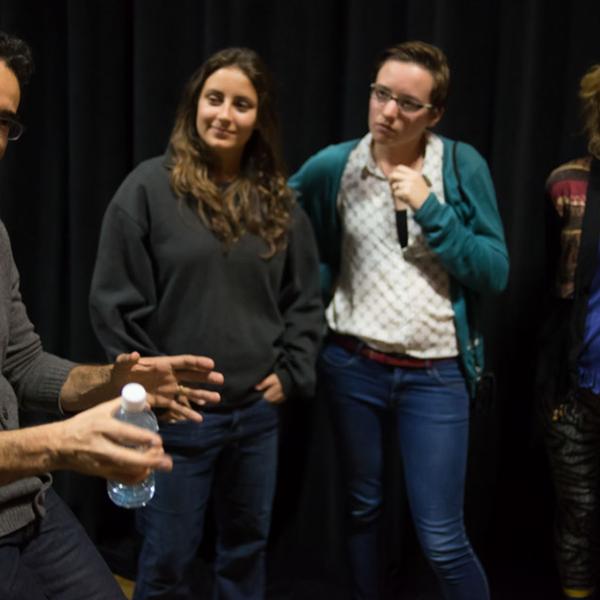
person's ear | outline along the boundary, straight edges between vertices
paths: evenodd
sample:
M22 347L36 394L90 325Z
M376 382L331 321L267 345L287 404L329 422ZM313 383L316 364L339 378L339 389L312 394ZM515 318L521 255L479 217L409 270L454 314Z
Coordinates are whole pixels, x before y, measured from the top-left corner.
M441 119L444 113L445 109L436 107L432 109L431 110L431 116L430 120L429 127L434 127Z

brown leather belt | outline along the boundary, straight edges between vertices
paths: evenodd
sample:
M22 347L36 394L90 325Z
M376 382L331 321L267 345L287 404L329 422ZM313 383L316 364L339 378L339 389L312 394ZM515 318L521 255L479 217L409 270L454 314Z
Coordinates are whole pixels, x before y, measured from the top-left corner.
M406 355L380 352L369 347L363 342L352 336L335 333L330 333L328 337L329 341L351 352L357 353L364 357L379 363L391 366L410 368L429 368L444 362L455 362L456 358L446 358L422 359Z

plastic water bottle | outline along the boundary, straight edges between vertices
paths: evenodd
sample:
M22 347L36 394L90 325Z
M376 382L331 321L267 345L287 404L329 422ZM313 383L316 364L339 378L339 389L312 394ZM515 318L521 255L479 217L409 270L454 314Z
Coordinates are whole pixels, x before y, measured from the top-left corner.
M142 385L135 383L130 383L123 387L121 395L121 406L115 415L118 420L144 428L155 432L159 430L156 418L152 412L146 405L146 391ZM107 489L109 497L116 505L127 508L138 508L146 505L154 495L155 487L155 477L153 471L145 480L138 484L130 485L115 481L107 481Z

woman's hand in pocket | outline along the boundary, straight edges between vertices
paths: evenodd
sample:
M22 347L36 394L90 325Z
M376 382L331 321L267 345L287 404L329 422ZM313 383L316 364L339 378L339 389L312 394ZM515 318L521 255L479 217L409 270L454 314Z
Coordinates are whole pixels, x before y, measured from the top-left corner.
M278 404L285 401L285 397L280 379L275 373L272 373L255 386L256 390L264 392L262 393L266 401L274 404Z

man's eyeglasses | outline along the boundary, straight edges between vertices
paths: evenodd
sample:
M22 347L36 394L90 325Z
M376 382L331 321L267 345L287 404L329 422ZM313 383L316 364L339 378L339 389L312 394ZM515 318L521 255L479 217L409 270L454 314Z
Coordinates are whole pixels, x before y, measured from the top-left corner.
M399 110L405 113L414 113L424 108L433 109L434 105L427 103L423 103L411 98L392 94L390 90L386 87L376 83L372 83L370 86L371 92L377 102L383 105L387 104L391 99L395 102Z
M7 132L7 139L11 141L18 140L21 136L25 128L18 120L11 116L4 114L0 114L0 129Z

